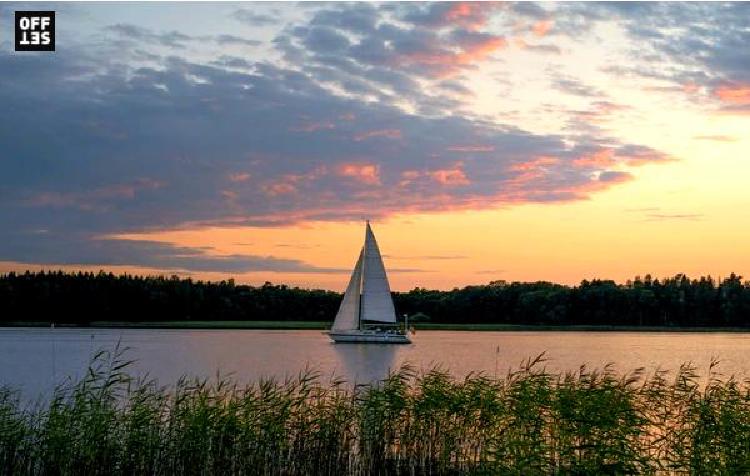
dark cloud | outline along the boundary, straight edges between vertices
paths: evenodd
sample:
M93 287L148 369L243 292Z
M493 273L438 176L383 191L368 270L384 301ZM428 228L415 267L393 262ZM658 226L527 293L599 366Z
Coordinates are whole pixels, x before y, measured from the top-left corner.
M632 175L628 172L618 171L605 171L600 173L598 180L601 182L619 182L626 181L632 179Z
M185 42L192 40L193 38L177 31L173 31L160 33L155 33L145 28L130 24L116 24L107 27L106 30L113 32L125 38L135 41L153 43L173 48L185 48Z
M485 26L492 14L501 8L500 3L488 2L457 1L459 2L410 3L400 5L404 11L402 19L412 24L431 28L458 27L468 30L475 30Z
M255 64L243 58L238 57L229 55L223 55L211 62L211 65L221 67L230 68L247 69L251 69Z
M364 34L374 32L379 15L378 11L372 4L362 2L358 3L345 5L337 4L337 8L334 10L327 9L316 12L309 24L315 26L320 25L337 28L351 32Z
M546 10L537 2L527 2L513 2L510 4L512 12L517 15L535 20L545 20L550 18L550 12Z
M108 28L122 40L137 42L140 54L154 64L129 66L131 48L117 57L111 43L102 51L67 45L51 56L0 54L0 104L14 115L0 115L0 162L0 260L58 264L126 264L198 271L251 271L338 272L291 260L249 255L213 256L206 250L113 238L116 234L211 224L271 226L306 220L357 220L407 212L489 208L516 203L580 200L632 177L618 167L664 160L663 154L645 147L624 143L600 133L574 137L533 134L515 127L461 116L459 97L470 93L461 74L503 46L504 38L482 31L489 6L428 5L373 6L368 4L352 4L313 13L309 24L286 27L273 42L291 66L256 61L248 57L222 56L204 65L179 56L156 55L147 47L149 42L181 50L186 43L206 40L176 32L159 33L124 23ZM223 34L210 41L253 46L256 42ZM243 21L269 24L261 16L243 9ZM407 113L403 102L414 106Z
M257 46L263 43L259 42L261 41L255 40L242 38L234 35L223 34L215 37L215 41L221 45L232 45L253 46Z
M454 80L464 71L471 70L478 64L506 46L506 38L479 30L498 7L493 5L455 3L451 4L388 4L376 6L368 4L338 4L336 10L328 8L315 12L308 24L288 26L274 41L289 62L312 74L315 79L365 99L404 105L407 101L422 114L438 115L448 114L459 106L457 95L466 94L455 81L452 89L443 89L442 94L436 94L417 80L429 81Z
M300 219L343 220L383 216L398 211L490 207L513 202L573 200L583 198L605 183L623 178L595 163L581 165L574 161L601 148L595 139L569 148L560 137L535 135L507 126L495 126L458 117L426 118L406 114L391 106L369 104L332 95L303 74L262 63L255 64L253 75L168 57L159 69L140 68L125 75L112 71L97 75L74 56L59 56L53 67L43 57L0 56L0 69L10 73L0 77L0 100L19 113L0 118L0 140L8 146L3 151L5 173L0 178L0 222L26 236L13 247L0 239L0 260L32 259L35 248L44 247L47 237L75 236L81 253L91 252L94 238L121 232L166 228L191 223L270 225L289 223ZM72 245L48 247L44 262L86 261L71 253ZM39 88L10 88L17 75L41 78ZM191 254L193 267L218 266L226 261ZM253 257L243 262L247 267L257 264ZM35 91L46 90L49 95L40 99ZM117 242L118 248L136 245ZM661 155L650 150L653 161ZM623 143L618 149L632 153ZM79 79L86 70L90 79ZM174 266L186 265L171 258ZM541 163L539 157L555 158ZM30 247L23 254L19 245Z
M121 23L105 27L105 31L111 32L116 34L120 37L127 40L140 43L147 47L150 46L160 45L166 47L178 49L183 49L187 48L189 42L200 42L211 41L223 46L229 45L250 46L254 47L263 44L257 40L244 38L234 35L224 34L213 36L190 36L177 31L161 32L158 33L143 27L130 24L123 24Z
M308 51L321 52L325 54L339 54L343 52L349 47L350 43L346 36L331 28L325 27L302 28L298 35L303 37L303 43Z
M553 80L551 84L554 88L566 93L579 96L590 97L600 97L605 95L602 91L597 88L587 85L574 78L564 78L560 77Z
M167 270L179 270L199 272L220 272L235 273L258 272L330 273L347 273L351 270L314 266L298 260L277 258L270 256L258 256L238 254L224 255L210 255L205 248L183 247L155 241L138 240L104 239L94 236L86 236L75 232L62 235L45 230L38 230L30 234L10 231L0 232L3 242L2 251L3 255L12 256L14 261L28 263L53 265L110 266L126 265L148 267Z

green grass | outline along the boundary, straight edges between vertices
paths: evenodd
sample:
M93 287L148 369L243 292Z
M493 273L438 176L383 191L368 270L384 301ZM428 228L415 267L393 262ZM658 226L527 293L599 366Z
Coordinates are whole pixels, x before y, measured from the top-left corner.
M23 405L13 390L0 389L0 474L44 475L111 474L257 474L280 475L348 474L447 474L572 475L595 474L747 474L750 469L750 387L732 378L721 378L712 365L706 382L687 364L675 374L660 372L646 377L640 369L622 376L609 368L558 375L546 372L542 356L524 363L518 370L498 379L476 373L457 380L438 368L420 374L405 366L377 384L355 386L337 379L324 380L309 370L290 380L261 380L244 386L220 376L210 380L184 378L171 387L161 387L152 380L130 378L122 350L99 353L84 380L58 388L48 404Z

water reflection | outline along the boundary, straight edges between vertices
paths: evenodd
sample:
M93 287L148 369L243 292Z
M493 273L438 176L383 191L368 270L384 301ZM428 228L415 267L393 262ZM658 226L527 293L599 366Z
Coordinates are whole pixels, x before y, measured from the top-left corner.
M611 361L619 372L628 372L645 365L647 374L658 368L674 371L684 362L693 362L704 376L712 357L721 359L719 370L726 376L734 374L741 380L748 375L747 351L750 347L750 333L526 332L476 332L442 331L419 332L412 345L334 344L318 331L283 330L73 329L0 328L0 386L8 385L21 390L31 398L50 393L56 383L84 376L92 354L99 349L112 350L118 342L130 349L125 358L136 361L128 370L133 375L148 374L164 385L173 385L182 375L211 378L217 374L230 375L241 385L269 376L279 378L294 377L306 368L317 371L323 379L332 376L359 383L377 381L407 362L417 371L440 366L460 378L471 372L502 376L528 358L546 351L546 367L553 372L576 371L582 363L591 368L600 368Z
M383 344L335 344L331 344L338 362L341 366L344 375L349 380L355 383L368 383L383 379L387 376L390 370L396 367L396 358L399 350L399 346Z

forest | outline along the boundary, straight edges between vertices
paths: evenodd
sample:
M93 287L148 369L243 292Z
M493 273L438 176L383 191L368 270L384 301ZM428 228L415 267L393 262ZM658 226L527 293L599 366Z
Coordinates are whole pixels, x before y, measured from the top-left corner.
M397 315L410 315L413 322L456 324L483 324L705 327L750 327L750 282L735 274L717 281L709 276L694 279L679 274L668 278L638 277L619 284L609 280L585 280L574 286L542 282L515 282L497 281L445 291L416 288L410 291L393 293ZM148 277L107 273L45 271L0 274L0 324L25 323L50 323L87 326L92 322L209 321L332 321L340 302L341 294L333 291L304 289L268 283L258 286L237 284L232 280L213 282L162 276Z

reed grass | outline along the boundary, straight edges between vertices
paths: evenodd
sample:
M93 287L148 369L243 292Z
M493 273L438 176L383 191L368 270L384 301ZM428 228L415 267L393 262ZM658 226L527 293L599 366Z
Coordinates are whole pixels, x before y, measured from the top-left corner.
M543 356L528 360L519 369L499 378L476 373L458 380L440 368L418 373L406 365L379 383L358 386L308 370L289 380L263 379L245 386L220 375L212 379L182 379L173 386L161 387L153 380L129 377L123 348L97 354L85 379L58 387L49 402L28 404L9 388L0 389L0 474L38 475L117 474L129 475L196 474L310 475L319 474L449 474L567 475L602 474L746 474L750 471L750 384L721 376L715 362L703 379L692 365L684 365L674 374L659 371L647 376L642 369L621 376L610 367L559 374L546 371Z

